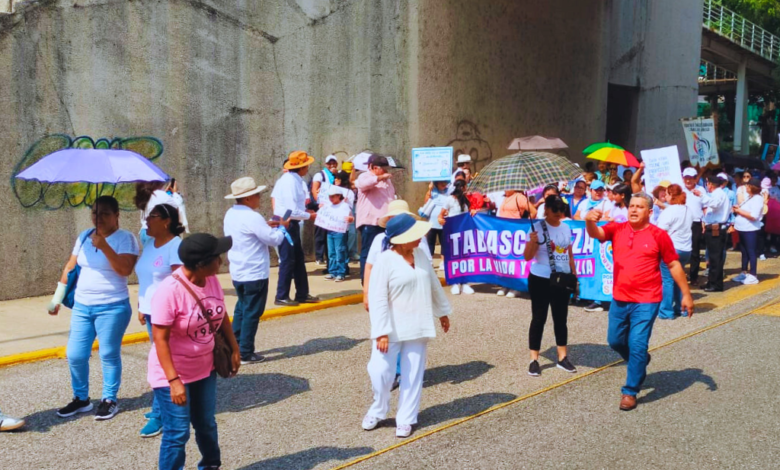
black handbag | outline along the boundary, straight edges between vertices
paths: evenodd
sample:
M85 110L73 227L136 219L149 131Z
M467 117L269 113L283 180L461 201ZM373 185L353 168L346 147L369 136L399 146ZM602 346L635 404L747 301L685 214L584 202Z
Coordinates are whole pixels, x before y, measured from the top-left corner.
M187 283L177 275L175 273L173 277L182 284L195 300L201 310L203 315L206 319L213 334L214 343L213 356L214 368L218 375L223 378L229 378L233 376L232 359L233 349L231 345L220 328L215 328L213 323L204 306L201 301Z
M577 284L577 278L575 274L569 273L557 272L556 268L552 246L552 242L547 229L546 221L542 220L541 224L546 243L551 271L550 280L550 287L558 289L565 290L568 294L572 294L576 292Z

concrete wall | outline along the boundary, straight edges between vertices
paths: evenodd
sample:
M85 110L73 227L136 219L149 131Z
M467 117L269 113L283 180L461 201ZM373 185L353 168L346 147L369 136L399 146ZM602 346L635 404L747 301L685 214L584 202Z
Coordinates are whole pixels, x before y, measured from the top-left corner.
M695 116L698 93L697 77L701 54L701 31L703 4L702 0L611 0L608 4L611 26L609 83L639 88L639 95L635 135L636 140L631 150L637 151L677 144L682 159L687 158L684 136L679 119Z

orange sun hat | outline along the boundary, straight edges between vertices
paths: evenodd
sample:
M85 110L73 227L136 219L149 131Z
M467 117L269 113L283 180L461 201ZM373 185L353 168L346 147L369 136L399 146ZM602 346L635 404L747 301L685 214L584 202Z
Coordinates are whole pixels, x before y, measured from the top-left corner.
M287 164L286 162L283 169L289 170L298 169L312 164L315 160L315 158L309 155L304 151L294 151L289 154Z

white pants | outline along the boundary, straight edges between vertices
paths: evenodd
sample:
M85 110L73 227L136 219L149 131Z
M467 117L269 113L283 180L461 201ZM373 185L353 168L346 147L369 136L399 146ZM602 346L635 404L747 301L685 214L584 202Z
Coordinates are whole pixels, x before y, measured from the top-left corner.
M381 353L376 347L376 341L372 341L372 353L367 368L371 380L374 397L374 401L366 415L381 419L385 419L389 409L392 386L396 371L397 357L401 355L401 374L396 425L416 425L419 411L426 362L427 348L427 339L389 343L388 353Z

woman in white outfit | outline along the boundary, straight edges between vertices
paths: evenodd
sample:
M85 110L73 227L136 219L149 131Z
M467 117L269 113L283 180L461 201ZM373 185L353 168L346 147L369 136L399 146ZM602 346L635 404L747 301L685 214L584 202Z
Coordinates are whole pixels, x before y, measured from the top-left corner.
M438 216L438 223L443 227L446 222L446 218L459 215L470 210L470 203L465 193L466 189L466 183L462 180L457 180L453 186L451 196L446 201ZM468 283L461 284L452 284L451 293L458 296L461 292L467 295L476 293Z
M438 318L445 334L448 330L451 308L432 266L418 245L430 228L430 223L415 220L412 215L402 214L392 218L386 225L386 241L391 247L380 255L371 272L369 294L369 312L371 324L372 354L367 368L372 384L374 401L363 420L362 427L366 430L373 430L388 414L391 389L395 375L397 356L401 358L401 378L398 404L396 437L408 437L417 422L425 368L428 339L436 336L434 317Z

